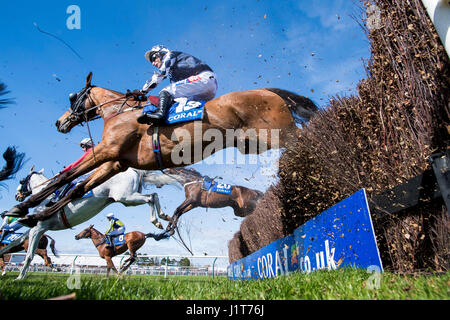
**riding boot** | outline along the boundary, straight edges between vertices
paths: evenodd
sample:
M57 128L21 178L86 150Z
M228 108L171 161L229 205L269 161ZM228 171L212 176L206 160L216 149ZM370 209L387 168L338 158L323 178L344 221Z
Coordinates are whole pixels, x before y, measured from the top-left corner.
M113 241L113 237L109 235L106 236L109 242L109 244L107 243L106 247L110 247L113 248L114 246Z
M0 239L0 244L1 244L3 240L6 235L7 231L6 230L2 230L1 236Z
M165 113L172 104L173 103L173 99L170 93L164 90L163 89L160 93L159 98L159 104L158 108L155 112L151 113L144 113L140 116L138 117L137 122L143 124L152 124L150 123L158 124L164 120Z

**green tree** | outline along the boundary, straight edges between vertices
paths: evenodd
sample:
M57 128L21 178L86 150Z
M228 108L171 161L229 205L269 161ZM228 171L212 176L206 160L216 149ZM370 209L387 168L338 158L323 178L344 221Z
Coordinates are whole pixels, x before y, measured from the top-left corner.
M185 258L180 259L179 264L178 262L179 266L189 267L191 264L191 263L189 259L185 257Z

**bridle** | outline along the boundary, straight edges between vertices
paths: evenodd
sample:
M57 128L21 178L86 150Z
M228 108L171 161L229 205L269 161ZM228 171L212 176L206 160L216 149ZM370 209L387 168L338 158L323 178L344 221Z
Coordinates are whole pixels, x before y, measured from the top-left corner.
M74 95L76 95L75 99L70 99L71 104L69 108L69 114L68 119L72 122L78 123L83 126L83 122L85 122L88 130L89 138L93 141L89 125L88 122L102 117L98 114L90 119L88 117L88 113L106 104L124 99L124 101L121 106L117 111L117 114L121 113L123 107L132 96L128 96L116 98L91 107L86 109L85 105L88 98L91 105L95 104L90 96L90 91L94 86L89 84L79 92ZM96 162L94 148L93 153L94 160Z
M71 101L71 104L69 108L69 117L72 122L79 122L82 124L83 121L88 121L87 117L87 113L92 110L92 108L86 109L85 107L85 103L88 98L91 103L92 101L89 95L90 91L93 86L89 86L84 88L76 94L76 99ZM92 120L96 119L101 116L96 115Z
M69 117L72 122L79 122L82 126L83 122L91 121L100 118L100 115L97 115L90 119L88 119L88 113L106 104L124 99L124 101L121 106L117 111L117 114L121 112L123 107L132 96L128 96L116 98L110 100L102 103L98 105L95 105L87 109L85 107L85 103L88 98L91 104L94 104L90 96L90 91L94 86L90 85L90 86L83 88L80 92L76 93L76 101L71 101L71 105L69 109Z
M88 227L90 228L85 229L82 234L77 237L80 239L90 238L92 236L91 231L92 227Z
M19 194L24 198L25 198L32 194L32 191L30 187L29 188L29 183L32 175L38 173L35 171L33 171L24 178L25 179L20 180L20 186L17 190L17 192L15 196L15 198L17 201L21 201L18 199L18 194Z

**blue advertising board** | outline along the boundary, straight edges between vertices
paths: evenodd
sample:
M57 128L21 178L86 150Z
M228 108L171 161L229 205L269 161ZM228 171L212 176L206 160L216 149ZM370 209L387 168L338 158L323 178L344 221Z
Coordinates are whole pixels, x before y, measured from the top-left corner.
M293 234L273 242L250 255L234 262L228 268L228 277L234 280L271 278L294 271L309 272L321 269L333 270L345 266L350 266L360 268L374 267L381 271L383 270L367 201L365 190L361 190L313 218L295 230Z

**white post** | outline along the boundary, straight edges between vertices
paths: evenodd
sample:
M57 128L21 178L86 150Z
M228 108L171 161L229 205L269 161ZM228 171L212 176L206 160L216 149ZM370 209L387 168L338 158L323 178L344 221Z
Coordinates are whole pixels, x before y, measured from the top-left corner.
M168 261L169 257L166 257L165 271L164 278L167 278L168 268Z
M429 17L433 23L447 53L450 59L450 0L422 0L423 3L427 11Z

